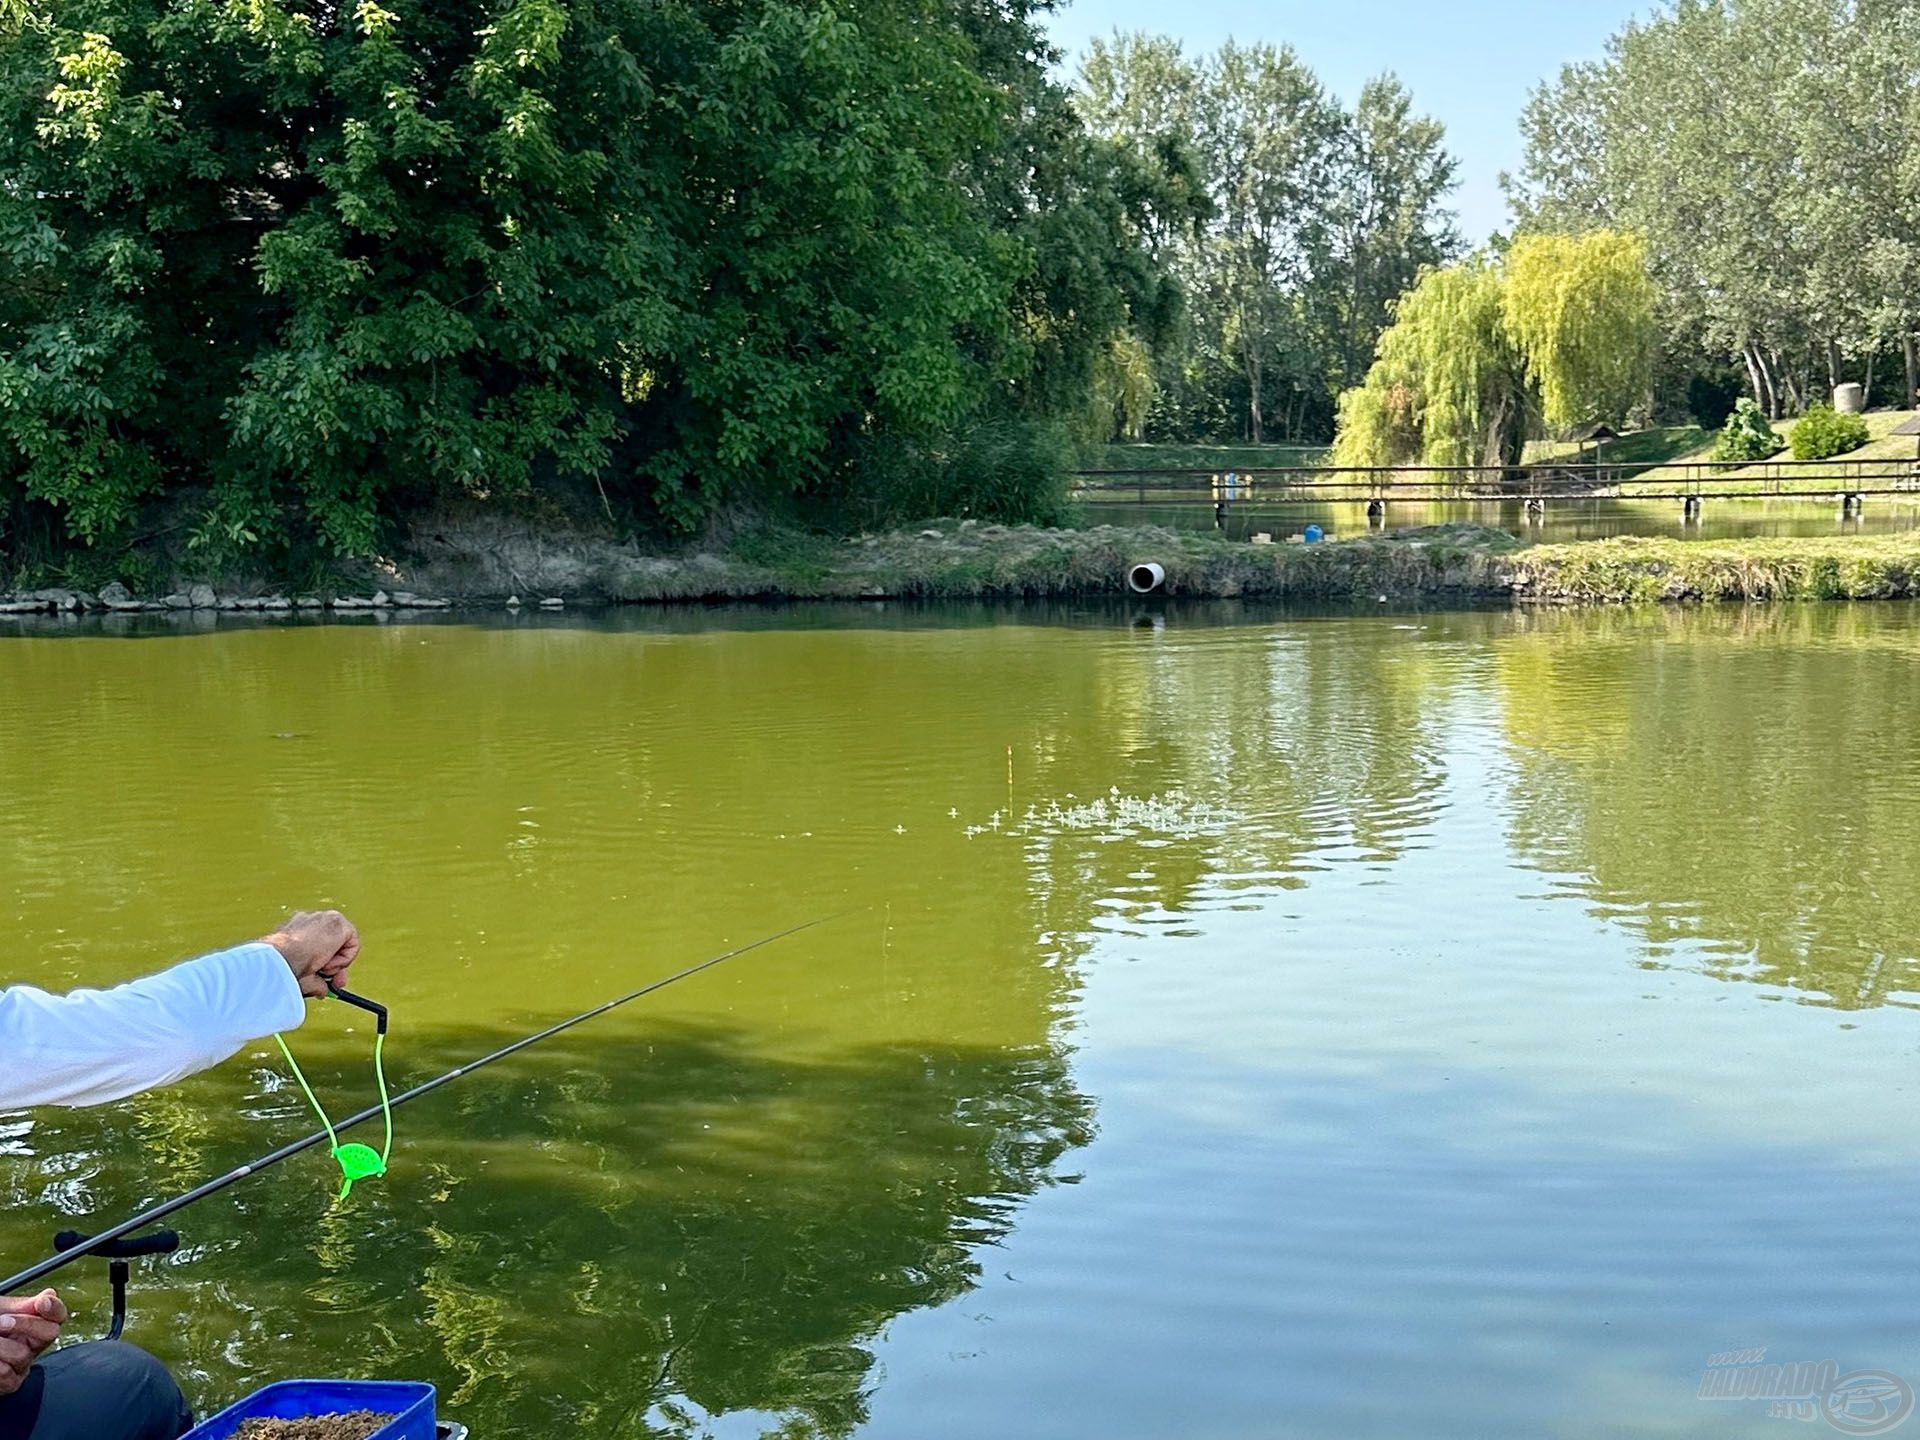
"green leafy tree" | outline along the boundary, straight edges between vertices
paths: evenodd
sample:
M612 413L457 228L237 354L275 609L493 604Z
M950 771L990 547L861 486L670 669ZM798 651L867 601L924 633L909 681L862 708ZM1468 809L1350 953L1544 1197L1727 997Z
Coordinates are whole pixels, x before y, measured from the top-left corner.
M1511 342L1504 318L1504 286L1500 271L1490 259L1483 257L1426 272L1395 308L1394 323L1381 337L1378 354L1362 388L1368 395L1343 397L1341 413L1345 423L1335 442L1334 464L1379 466L1417 457L1433 465L1496 464L1517 462L1526 433L1528 399L1523 358Z
M1199 116L1201 151L1214 184L1218 218L1209 242L1219 259L1210 280L1225 343L1238 362L1246 388L1248 438L1256 444L1265 438L1266 387L1270 368L1296 344L1298 309L1288 298L1303 288L1310 275L1311 239L1302 221L1326 186L1341 120L1338 108L1291 49L1227 43L1205 71Z
M1644 241L1638 235L1602 230L1579 235L1524 235L1515 240L1505 258L1503 316L1511 340L1525 358L1528 377L1537 392L1544 425L1559 430L1593 419L1622 426L1630 409L1644 399L1656 345L1655 290L1647 271Z
M1168 37L1123 32L1093 45L1081 69L1078 99L1090 129L1167 172L1170 157L1190 157L1209 205L1197 230L1149 237L1149 249L1184 285L1189 305L1183 326L1156 346L1157 428L1178 436L1326 437L1336 392L1365 370L1391 303L1422 269L1457 254L1458 242L1444 204L1456 171L1438 123L1415 115L1407 92L1390 75L1367 83L1351 113L1342 108L1290 49L1229 44L1213 54L1190 58Z
M1012 297L1013 330L1024 364L1007 408L1026 419L1059 418L1103 441L1101 415L1120 424L1121 412L1106 409L1109 399L1145 403L1136 383L1116 393L1114 383L1126 369L1151 368L1151 353L1178 333L1184 318L1184 290L1164 258L1170 245L1187 243L1211 208L1185 142L1167 135L1145 150L1091 132L1071 97L1033 59L1058 60L1038 23L1041 6L972 8L963 12L984 76L1010 99L1003 116L1003 142L975 158L973 170L997 227L1020 240L1033 261Z
M1144 436L1147 419L1156 391L1152 356L1146 345L1129 332L1116 335L1099 358L1096 368L1094 394L1088 417L1089 437L1101 443L1119 437L1137 441Z
M303 539L344 554L376 551L391 523L449 497L491 503L536 491L582 496L632 524L687 529L728 505L832 510L875 481L874 456L916 454L945 465L996 414L1076 421L1091 401L1099 359L1123 332L1150 342L1177 310L1178 293L1147 255L1169 178L1085 134L1047 67L1031 4L957 8L929 0L433 0L388 8L374 0L40 0L0 34L0 505L0 526L50 514L84 542L126 537L149 502L186 505L201 539L220 548Z
M1314 291L1326 326L1330 377L1342 388L1357 384L1369 366L1377 339L1390 322L1393 302L1413 285L1422 269L1444 263L1460 252L1459 237L1444 203L1456 184L1457 160L1444 149L1444 128L1435 120L1414 114L1411 94L1390 74L1369 80L1363 87L1336 150L1329 187L1322 199L1324 254L1316 258Z
M1594 417L1616 417L1646 390L1653 364L1651 288L1635 238L1598 231L1581 237L1526 236L1499 259L1486 253L1459 264L1428 270L1399 302L1363 385L1342 395L1334 458L1340 464L1373 466L1419 459L1437 465L1518 463L1530 425L1543 414L1556 426Z
M1909 5L1833 0L1675 0L1613 36L1601 61L1569 68L1534 93L1522 122L1526 161L1509 185L1521 228L1547 231L1610 227L1644 234L1669 336L1744 365L1755 402L1774 417L1803 408L1820 388L1852 375L1871 385L1881 350L1899 351L1908 404L1920 379L1920 101L1920 11Z
M1340 395L1337 407L1337 436L1331 459L1336 466L1400 466L1421 459L1422 441L1418 395L1413 377L1403 372L1395 373L1382 369L1372 383L1352 387Z

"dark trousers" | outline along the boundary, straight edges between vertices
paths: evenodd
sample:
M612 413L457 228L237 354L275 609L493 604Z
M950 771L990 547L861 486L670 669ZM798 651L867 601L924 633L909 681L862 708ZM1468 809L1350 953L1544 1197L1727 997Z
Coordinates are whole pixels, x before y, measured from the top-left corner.
M49 1353L31 1370L23 1387L10 1397L0 1398L0 1440L174 1440L192 1426L193 1418L177 1386L160 1362L135 1346L120 1341L97 1341L64 1346Z

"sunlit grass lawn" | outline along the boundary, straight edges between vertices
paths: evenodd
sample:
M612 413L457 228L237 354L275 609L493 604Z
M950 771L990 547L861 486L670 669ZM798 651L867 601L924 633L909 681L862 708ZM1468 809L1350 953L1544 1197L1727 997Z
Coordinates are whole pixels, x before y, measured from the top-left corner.
M1618 486L1623 497L1641 490L1701 489L1704 493L1764 493L1778 488L1807 489L1848 478L1847 468L1778 471L1781 463L1792 461L1786 445L1793 420L1775 422L1783 449L1768 461L1706 472L1696 467L1710 463L1714 434L1695 424L1654 427L1625 434L1600 448L1600 464L1642 469ZM1102 447L1090 468L1138 472L1194 470L1216 473L1230 470L1326 466L1330 447L1273 445L1118 444ZM1906 468L1888 462L1916 461L1916 438L1889 434L1916 411L1876 410L1867 414L1868 444L1841 457L1870 472ZM1524 465L1593 462L1596 449L1561 441L1533 441L1526 446ZM1413 466L1400 468L1398 478L1405 482L1426 479L1441 483L1448 477ZM1892 483L1886 475L1874 475L1866 482L1877 487ZM1373 476L1347 476L1356 483L1369 483ZM1329 475L1328 484L1344 477Z
M1135 471L1168 470L1202 470L1211 472L1238 469L1282 468L1323 465L1327 459L1328 447L1273 444L1251 445L1143 444L1116 444L1103 447L1092 468Z
M1776 488L1807 489L1848 478L1848 467L1821 468L1809 465L1781 470L1781 465L1796 466L1786 447L1794 420L1774 422L1783 448L1765 462L1704 472L1696 467L1711 463L1715 434L1695 425L1656 427L1630 433L1606 443L1599 456L1602 465L1653 466L1620 483L1621 494L1696 486L1708 493L1762 493ZM1889 432L1916 412L1883 410L1867 413L1868 444L1836 458L1870 471L1885 471L1890 461L1913 461L1916 457L1914 436L1893 436ZM1594 461L1594 447L1544 441L1529 443L1525 458L1530 465ZM1885 475L1869 478L1875 486L1891 483Z
M1601 463L1631 465L1662 463L1705 452L1711 445L1713 435L1695 424L1649 428L1629 433L1604 444L1598 452ZM1528 444L1524 453L1525 462L1531 464L1593 462L1596 455L1595 446L1559 441L1535 441Z
M1706 435L1696 450L1671 457L1677 464L1646 471L1621 488L1626 494L1637 488L1670 488L1678 483L1697 482L1704 489L1743 493L1777 488L1818 488L1827 478L1840 479L1849 474L1849 467L1795 467L1786 445L1794 421L1784 420L1773 423L1784 447L1776 455L1754 465L1715 471L1709 476L1679 466L1711 461L1712 435ZM1900 468L1887 462L1915 461L1915 437L1890 435L1891 430L1914 415L1914 411L1879 410L1866 413L1869 443L1834 459L1874 472ZM1883 474L1868 482L1883 486L1891 481ZM1794 468L1779 469L1783 463Z

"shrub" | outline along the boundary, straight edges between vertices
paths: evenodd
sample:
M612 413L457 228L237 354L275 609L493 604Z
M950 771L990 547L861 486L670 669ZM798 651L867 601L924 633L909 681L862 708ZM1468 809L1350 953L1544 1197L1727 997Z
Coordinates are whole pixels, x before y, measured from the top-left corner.
M876 529L932 517L972 518L995 523L1057 524L1066 518L1069 475L1078 458L1066 428L1050 422L1011 417L976 422L929 445L886 433L860 437L853 449L853 460L837 486L807 499L800 509L804 523L829 529Z
M961 434L947 464L941 513L1006 523L1058 524L1065 516L1069 472L1076 459L1071 441L1060 427L1043 421L1011 420L978 423Z
M1817 460L1845 453L1863 446L1869 438L1865 417L1855 414L1842 414L1825 405L1816 405L1808 409L1791 429L1790 440L1792 456L1798 460Z
M1782 448L1782 442L1765 415L1751 398L1742 397L1736 404L1732 414L1718 434L1712 452L1714 459L1719 461L1748 462L1765 459Z

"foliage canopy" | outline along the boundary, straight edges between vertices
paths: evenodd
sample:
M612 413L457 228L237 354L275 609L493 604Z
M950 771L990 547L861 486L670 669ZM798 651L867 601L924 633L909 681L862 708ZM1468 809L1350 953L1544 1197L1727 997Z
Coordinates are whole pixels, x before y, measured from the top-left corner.
M1510 464L1519 461L1531 421L1537 416L1559 429L1584 419L1619 422L1648 389L1653 351L1653 296L1637 238L1604 231L1582 236L1533 236L1517 242L1502 261L1484 253L1459 264L1428 270L1399 302L1363 384L1342 396L1334 463L1369 467L1420 460L1433 465Z
M441 497L577 493L634 526L686 530L728 505L886 509L875 458L948 474L980 425L1041 423L1082 414L1116 338L1172 324L1179 302L1141 248L1167 178L1079 127L1026 3L960 9L924 0L40 0L0 31L0 527L50 517L86 542L125 538L148 502L190 495L198 538L223 550L300 535L342 554L374 552L391 517Z
M1673 344L1742 363L1757 403L1775 417L1801 409L1827 386L1855 377L1872 389L1879 352L1895 350L1910 398L1920 375L1920 6L1874 0L1672 0L1613 35L1602 60L1570 66L1535 91L1522 119L1526 162L1508 185L1523 232L1613 227L1645 236L1664 327Z
M1364 374L1392 303L1423 269L1457 255L1460 243L1445 203L1458 169L1438 122L1416 114L1408 91L1390 74L1367 81L1349 110L1330 94L1295 52L1285 46L1228 44L1209 54L1190 56L1171 37L1120 33L1094 43L1081 69L1077 100L1092 132L1124 146L1149 167L1167 168L1204 201L1192 228L1153 236L1153 253L1180 281L1189 299L1185 321L1154 348L1155 398L1148 429L1171 438L1326 439L1335 395Z
M1646 394L1655 345L1655 289L1647 272L1645 245L1640 235L1597 230L1583 235L1526 235L1515 240L1506 257L1502 313L1508 336L1525 359L1528 376L1538 394L1542 421L1550 430L1563 430L1587 420L1604 419L1619 423Z

